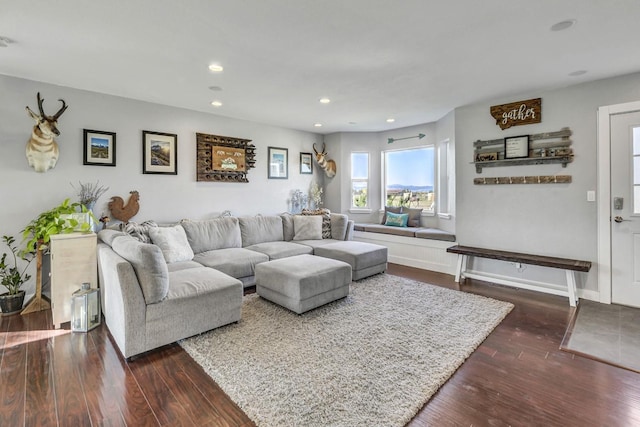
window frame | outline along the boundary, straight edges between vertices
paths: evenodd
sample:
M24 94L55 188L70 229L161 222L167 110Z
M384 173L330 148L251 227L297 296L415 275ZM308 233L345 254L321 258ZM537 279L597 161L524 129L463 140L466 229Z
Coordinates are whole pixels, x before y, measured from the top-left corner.
M350 154L350 185L349 196L350 200L349 205L350 205L349 210L352 213L367 213L371 212L370 203L371 198L370 189L371 165L371 156L369 151L352 151ZM367 160L366 178L354 178L353 155L355 154L366 154ZM365 206L361 207L354 205L353 191L354 187L354 182L365 182L367 193L367 197Z

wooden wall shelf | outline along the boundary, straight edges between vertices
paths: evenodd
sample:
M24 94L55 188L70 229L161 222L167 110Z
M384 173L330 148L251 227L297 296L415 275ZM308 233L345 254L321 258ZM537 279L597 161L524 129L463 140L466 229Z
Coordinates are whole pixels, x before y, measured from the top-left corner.
M564 167L573 161L573 156L563 156L561 157L540 157L530 158L510 159L476 162L471 163L475 165L477 173L482 173L482 169L486 167L493 167L514 166L529 165L552 164L560 164Z

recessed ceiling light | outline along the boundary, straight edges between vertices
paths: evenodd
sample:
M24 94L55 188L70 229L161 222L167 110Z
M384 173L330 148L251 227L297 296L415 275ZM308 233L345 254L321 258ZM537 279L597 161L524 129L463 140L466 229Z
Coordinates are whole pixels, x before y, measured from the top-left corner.
M395 119L393 118L388 118L386 121L386 122L391 123L395 122Z
M576 24L577 21L574 19L568 19L570 20L565 20L557 23L551 26L551 31L560 31L568 29Z
M222 72L224 69L221 65L217 64L212 64L208 67L210 71L215 72Z
M211 102L211 105L215 107L221 107L223 105L221 101L215 100Z
M332 101L328 98L324 97L325 98L320 98L319 102L323 104L327 104L331 102Z
M573 72L572 72L568 74L569 76L574 77L583 75L587 73L587 71L585 70L578 70Z
M315 122L314 127L321 127L324 126L320 123L316 123Z
M209 89L212 91L222 91L222 88L218 86L209 86Z

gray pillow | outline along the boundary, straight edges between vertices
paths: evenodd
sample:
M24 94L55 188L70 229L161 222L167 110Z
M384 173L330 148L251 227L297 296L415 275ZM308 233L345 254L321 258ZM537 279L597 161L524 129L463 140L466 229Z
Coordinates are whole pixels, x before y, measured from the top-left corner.
M115 252L131 263L134 269L147 304L151 304L159 302L166 298L168 294L169 284L169 278L167 265L163 256L162 252L158 246L140 242L127 236L120 236L113 239L112 247Z
M319 240L323 238L322 233L322 217L318 215L311 215L307 216L303 215L294 215L293 218L295 236L294 234L293 240Z
M169 227L158 227L149 229L149 235L153 243L158 246L161 250L166 262L169 263L192 260L194 256L194 252L190 246L184 229L180 224Z
M402 209L402 213L404 213L409 214L407 226L410 227L420 227L421 225L420 221L422 212L424 210L421 208L406 208L406 207Z
M310 209L303 209L301 213L303 215L319 215L323 218L322 225L322 239L331 239L331 213L329 209L325 208L319 208L314 210Z
M206 251L225 248L241 248L242 244L241 233L238 218L232 217L225 217L199 221L184 220L180 222L186 233L188 241L194 253L198 254Z
M339 240L343 240L345 239L348 226L348 216L344 214L340 214L332 213L331 216L331 238Z
M381 224L384 225L386 222L387 216L387 212L390 212L398 214L402 213L402 207L395 207L385 206L385 210L384 214L382 218Z
M293 215L287 212L284 213L279 216L282 218L283 226L283 237L284 241L289 241L293 240L294 234Z
M282 241L283 239L283 222L281 216L261 216L260 215L253 217L242 217L238 218L241 232L242 246L245 247L265 242Z

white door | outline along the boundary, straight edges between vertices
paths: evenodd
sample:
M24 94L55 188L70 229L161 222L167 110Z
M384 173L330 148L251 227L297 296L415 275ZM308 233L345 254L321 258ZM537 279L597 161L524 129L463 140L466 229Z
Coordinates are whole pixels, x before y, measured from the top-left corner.
M612 303L640 307L640 111L610 116L611 148L611 262L612 281Z

